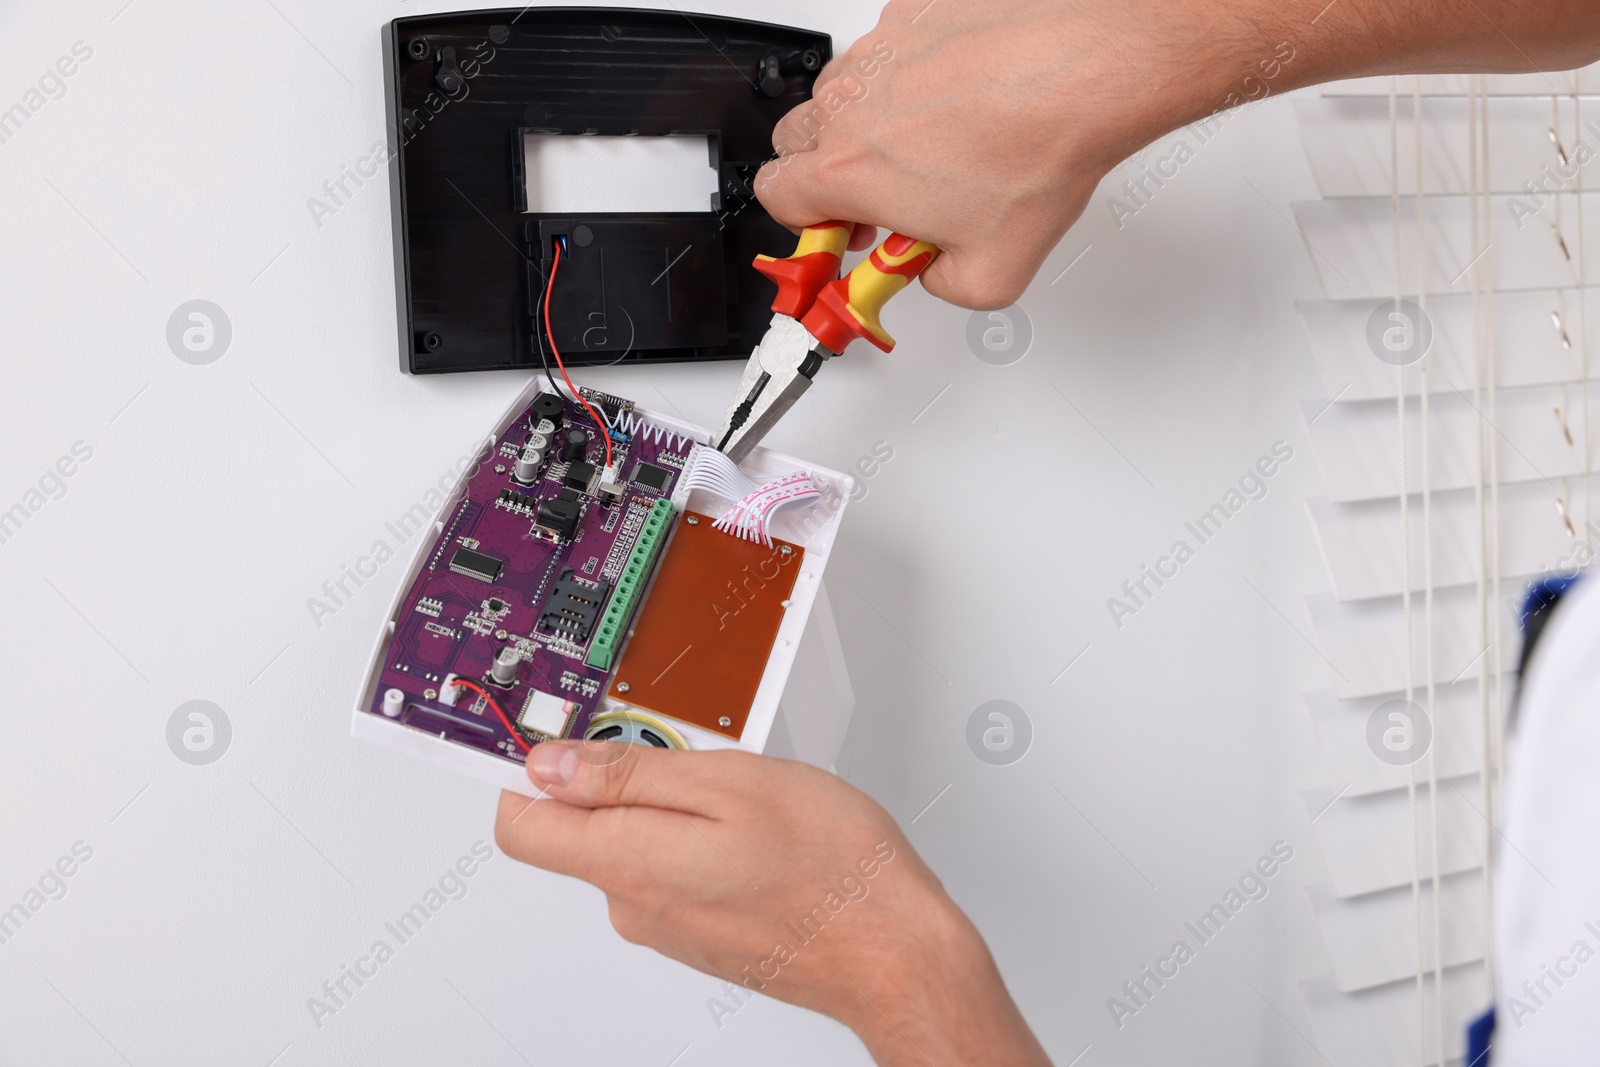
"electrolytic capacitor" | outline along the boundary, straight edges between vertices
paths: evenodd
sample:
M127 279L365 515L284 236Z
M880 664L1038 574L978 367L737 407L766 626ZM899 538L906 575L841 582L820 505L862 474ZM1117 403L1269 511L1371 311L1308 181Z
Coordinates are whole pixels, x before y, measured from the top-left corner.
M490 674L493 681L501 686L509 686L515 682L520 658L519 654L513 648L503 648L497 655L491 667Z
M533 485L539 479L539 471L545 459L545 452L541 449L536 449L530 444L521 450L513 465L513 478L522 485Z
M564 433L560 456L564 462L575 462L583 459L586 453L589 438L586 431L577 427L571 427Z

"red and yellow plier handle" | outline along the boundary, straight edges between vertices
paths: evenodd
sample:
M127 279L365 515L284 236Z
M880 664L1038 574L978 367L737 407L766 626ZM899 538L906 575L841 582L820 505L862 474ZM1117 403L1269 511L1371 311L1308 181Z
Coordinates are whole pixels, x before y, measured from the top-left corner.
M810 335L834 354L842 353L852 340L863 338L886 352L896 344L881 324L880 313L889 300L917 277L940 253L935 245L893 233L845 277L837 277L852 229L849 223L829 220L803 229L795 252L787 259L758 255L753 266L778 284L778 295L772 306L774 312L798 319Z

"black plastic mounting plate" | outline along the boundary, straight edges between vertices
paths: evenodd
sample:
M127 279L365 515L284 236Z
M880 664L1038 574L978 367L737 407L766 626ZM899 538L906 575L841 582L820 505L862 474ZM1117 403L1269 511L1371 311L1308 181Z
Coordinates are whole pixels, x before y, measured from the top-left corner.
M565 362L576 365L745 358L770 322L774 286L749 266L756 253L785 254L794 240L755 200L749 183L771 152L771 130L786 112L809 99L816 74L831 57L831 39L825 34L709 15L607 8L523 8L399 18L388 25L385 62L401 366L414 373L537 367L540 360L536 328L555 237L566 238L551 308L551 326ZM645 136L706 135L718 186L704 212L555 215L527 211L523 140L529 134Z

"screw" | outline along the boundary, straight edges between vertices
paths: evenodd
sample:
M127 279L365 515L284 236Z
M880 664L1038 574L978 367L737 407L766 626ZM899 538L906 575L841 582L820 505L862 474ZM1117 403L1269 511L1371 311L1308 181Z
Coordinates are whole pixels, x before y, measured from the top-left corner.
M494 468L495 473L501 474L505 473L506 467L502 464L497 464Z
M434 689L430 688L425 690L423 695L427 699L435 699L439 693Z
M686 523L690 525L699 525L699 520L698 516L691 514L686 517Z
M792 546L785 544L779 546L778 550L780 555L787 556L792 555L793 551Z
M630 684L624 681L622 682L618 682L616 686L616 691L620 693L627 693L631 688Z
M496 639L505 640L507 636L507 631L503 630L497 630L495 635Z
M725 727L731 726L732 721L730 717L726 716L721 716L718 721L720 726Z

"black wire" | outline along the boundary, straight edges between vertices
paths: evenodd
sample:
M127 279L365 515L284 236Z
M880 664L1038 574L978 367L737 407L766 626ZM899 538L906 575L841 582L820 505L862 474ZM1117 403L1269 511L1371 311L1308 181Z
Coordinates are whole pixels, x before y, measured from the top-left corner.
M534 308L534 329L539 354L545 375L554 393L558 396L567 396L554 378L548 356L543 347L544 335L543 314L546 286L541 284L538 288L539 295ZM553 243L559 238L553 238Z
M576 396L564 391L553 375L548 357L544 349L543 342L545 338L543 310L545 301L546 286L539 286L539 295L534 308L534 330L536 337L536 343L544 372L553 392L558 396L571 401L580 411L584 410L583 401ZM606 426L602 417L595 430L604 439L610 437L610 429ZM561 237L552 237L552 246L561 243ZM597 410L600 406L599 402L594 402Z

